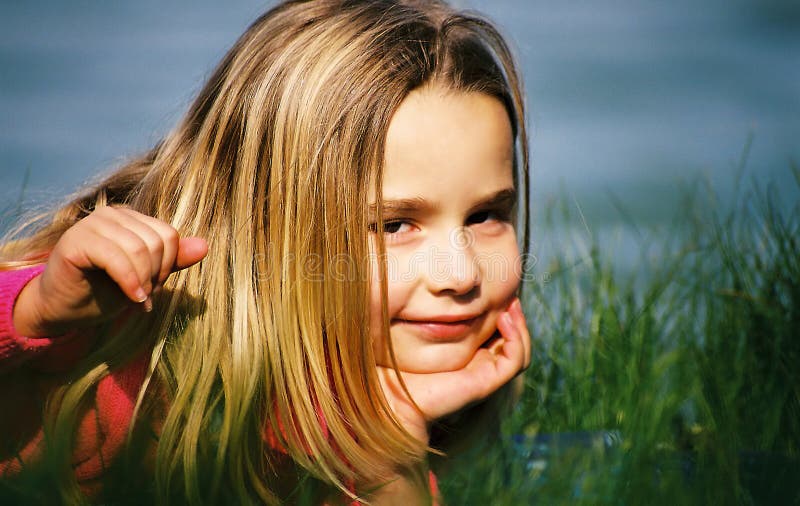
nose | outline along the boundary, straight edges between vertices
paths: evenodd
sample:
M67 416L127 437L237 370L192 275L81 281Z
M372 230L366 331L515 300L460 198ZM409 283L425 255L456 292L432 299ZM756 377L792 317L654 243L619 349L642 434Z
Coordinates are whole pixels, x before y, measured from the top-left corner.
M463 295L468 294L481 284L480 267L476 259L472 237L469 230L464 227L459 227L438 240L432 246L429 267L427 274L427 282L430 292L438 294L450 293L454 295Z

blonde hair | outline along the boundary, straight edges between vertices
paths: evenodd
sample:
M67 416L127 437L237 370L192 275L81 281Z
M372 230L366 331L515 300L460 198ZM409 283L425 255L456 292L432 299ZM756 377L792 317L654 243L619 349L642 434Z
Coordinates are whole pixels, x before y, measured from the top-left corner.
M374 184L380 200L384 142L391 115L410 91L430 82L458 91L483 92L500 100L508 110L517 144L515 179L522 202L520 227L523 247L527 247L528 160L521 82L509 49L492 24L478 17L457 12L440 1L384 0L286 1L268 11L250 26L223 59L179 125L157 145L51 215L34 235L7 243L2 252L4 259L41 261L64 231L99 205L123 204L172 224L183 235L207 237L210 251L202 264L172 275L155 302L156 311L112 331L52 397L46 425L54 436L70 442L80 410L96 382L142 350L152 349L152 387L143 386L136 412L144 413L164 395L167 401L155 458L155 484L163 502L176 492L192 503L215 502L225 495L240 501L278 502L277 484L270 480L276 460L264 442L264 428L270 428L293 461L316 477L346 491L346 484L366 478L375 483L419 459L420 444L399 426L380 391L368 326L368 256L367 189ZM75 500L77 487L65 481L64 496ZM69 442L60 449L68 467ZM341 258L350 259L343 280Z

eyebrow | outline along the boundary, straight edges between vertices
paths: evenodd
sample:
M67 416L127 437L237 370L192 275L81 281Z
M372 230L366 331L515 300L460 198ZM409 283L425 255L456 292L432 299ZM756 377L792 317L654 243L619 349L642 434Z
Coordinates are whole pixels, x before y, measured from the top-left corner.
M431 212L437 210L439 206L428 201L421 197L415 197L411 198L383 200L382 206L384 215L389 215L389 216L423 212ZM469 213L482 208L493 207L497 207L511 209L515 206L517 198L517 191L513 188L505 188L494 193L482 199L470 207ZM377 216L378 205L374 203L369 205L368 210L371 216Z

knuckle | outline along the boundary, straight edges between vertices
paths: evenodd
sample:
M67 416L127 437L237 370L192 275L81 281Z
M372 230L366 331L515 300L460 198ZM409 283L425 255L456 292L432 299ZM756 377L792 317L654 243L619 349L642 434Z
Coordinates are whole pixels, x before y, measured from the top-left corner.
M159 238L153 238L150 242L149 240L148 248L153 252L160 255L162 254L165 248L164 242Z
M164 234L165 234L165 240L171 243L177 243L180 237L178 231L174 228L170 226L166 226Z
M146 243L142 240L138 240L133 243L129 248L130 253L137 256L145 255L149 255L149 249Z

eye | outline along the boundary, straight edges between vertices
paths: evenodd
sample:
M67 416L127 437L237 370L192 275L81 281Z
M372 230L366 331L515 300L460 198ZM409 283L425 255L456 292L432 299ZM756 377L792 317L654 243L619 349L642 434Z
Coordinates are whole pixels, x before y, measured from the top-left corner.
M479 224L491 221L508 221L509 213L504 211L487 209L473 213L468 217L467 222L468 225Z
M407 221L399 220L390 221L384 222L383 230L384 234L391 235L395 235L406 232L410 231L412 225ZM370 232L377 233L377 223L373 223L369 225Z
M384 223L384 233L389 234L396 234L410 230L410 223L403 221L392 221Z

